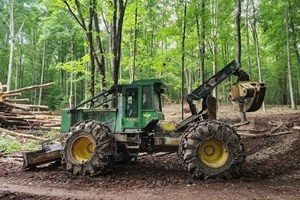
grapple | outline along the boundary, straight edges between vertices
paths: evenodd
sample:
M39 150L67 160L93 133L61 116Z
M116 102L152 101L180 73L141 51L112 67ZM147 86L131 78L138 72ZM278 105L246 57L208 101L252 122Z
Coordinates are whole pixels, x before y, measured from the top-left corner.
M239 82L233 85L230 92L229 93L229 97L233 104L243 104L244 106L244 112L252 112L256 111L261 107L264 100L264 99L266 88L264 83L260 83L253 81L239 81Z

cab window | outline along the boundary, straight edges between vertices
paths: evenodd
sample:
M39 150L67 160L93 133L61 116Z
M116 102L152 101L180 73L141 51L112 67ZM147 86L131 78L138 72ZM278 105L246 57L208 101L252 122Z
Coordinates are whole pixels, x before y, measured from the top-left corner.
M142 89L142 109L144 110L148 110L153 109L152 102L151 87L152 86L143 86Z
M128 117L138 117L138 89L136 88L131 88L126 90L126 100L125 104L126 104L125 116Z
M161 105L160 94L160 93L155 92L155 110L158 111L162 111Z

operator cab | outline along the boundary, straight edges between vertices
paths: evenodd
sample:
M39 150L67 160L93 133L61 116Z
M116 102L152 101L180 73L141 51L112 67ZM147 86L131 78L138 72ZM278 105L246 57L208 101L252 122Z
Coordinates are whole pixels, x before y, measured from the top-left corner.
M164 116L162 112L161 95L164 91L165 85L158 79L151 79L145 80L134 81L129 85L122 85L122 90L123 102L122 108L123 114L122 129L141 129L150 130L154 129L159 121L164 119Z

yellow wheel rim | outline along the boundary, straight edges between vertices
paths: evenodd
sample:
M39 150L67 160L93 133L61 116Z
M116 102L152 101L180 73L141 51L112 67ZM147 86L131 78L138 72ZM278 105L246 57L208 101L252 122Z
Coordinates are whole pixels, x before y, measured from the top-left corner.
M211 139L204 141L201 145L199 149L199 159L205 164L210 167L214 168L218 168L224 165L227 161L229 156L228 151L225 145L221 142L215 139Z
M177 127L176 123L172 122L168 122L163 124L162 123L161 127L164 131L168 132L172 132L176 130L176 125Z
M71 149L71 153L74 160L80 163L84 163L90 159L91 158L94 151L94 146L93 139L89 136L81 136L77 138L76 138L72 144Z

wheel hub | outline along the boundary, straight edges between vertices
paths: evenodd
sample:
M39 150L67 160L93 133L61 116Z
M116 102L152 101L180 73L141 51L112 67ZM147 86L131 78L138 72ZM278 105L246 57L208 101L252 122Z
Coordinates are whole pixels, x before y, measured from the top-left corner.
M204 153L208 156L213 156L214 155L216 151L214 147L215 146L209 145L208 145L204 147Z
M225 145L220 141L216 139L210 139L205 141L200 145L198 154L199 158L202 162L208 166L213 168L217 168L221 167L227 162L229 155L228 151Z
M87 135L83 135L85 136L80 136L74 140L74 141L71 146L71 153L73 160L79 163L84 163L88 161L92 156L94 151L94 143L93 139L89 136Z

